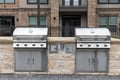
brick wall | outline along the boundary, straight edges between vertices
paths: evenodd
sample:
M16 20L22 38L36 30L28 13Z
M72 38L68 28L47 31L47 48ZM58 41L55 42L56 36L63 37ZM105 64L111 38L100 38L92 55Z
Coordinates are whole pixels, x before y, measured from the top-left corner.
M95 27L96 25L96 10L97 0L88 0L88 27Z
M0 8L5 9L12 9L20 7L19 6L19 0L15 0L15 3L11 4L0 4Z
M50 0L51 14L51 21L50 19L51 23L51 26L54 27L58 27L59 25L59 0ZM52 30L52 34L53 32L52 36L55 37L53 36L58 36L57 33L58 35L58 30Z

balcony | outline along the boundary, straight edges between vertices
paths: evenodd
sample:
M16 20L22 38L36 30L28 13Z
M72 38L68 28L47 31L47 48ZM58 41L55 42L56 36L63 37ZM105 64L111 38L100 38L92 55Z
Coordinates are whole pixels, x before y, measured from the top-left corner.
M13 25L7 25L9 26L6 25L4 26L0 26L0 36L12 36L13 32L15 28Z
M60 0L60 10L58 11L63 12L87 12L87 8L88 4L87 6L87 0L78 0L76 3L76 0Z

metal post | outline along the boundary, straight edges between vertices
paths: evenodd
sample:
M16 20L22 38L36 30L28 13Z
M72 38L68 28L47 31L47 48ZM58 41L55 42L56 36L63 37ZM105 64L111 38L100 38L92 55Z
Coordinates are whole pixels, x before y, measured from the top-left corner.
M38 13L37 18L38 27L40 27L40 0L37 0L37 5L38 11L37 9Z

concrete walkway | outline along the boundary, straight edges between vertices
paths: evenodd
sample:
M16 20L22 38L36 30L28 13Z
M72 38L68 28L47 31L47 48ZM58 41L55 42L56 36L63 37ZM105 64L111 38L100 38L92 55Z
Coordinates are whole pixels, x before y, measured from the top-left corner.
M100 75L94 76L96 75L92 76L94 75L0 75L0 80L120 80L120 76L114 76Z

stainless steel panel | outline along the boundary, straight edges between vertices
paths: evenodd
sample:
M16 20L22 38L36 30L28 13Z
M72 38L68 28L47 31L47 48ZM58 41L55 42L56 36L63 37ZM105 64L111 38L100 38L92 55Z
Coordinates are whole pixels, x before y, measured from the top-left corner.
M103 48L108 49L110 48L110 43L102 43L98 42L100 43L97 43L93 42L95 43L85 42L83 43L82 41L81 43L77 43L76 47L79 49L83 49L87 48L91 49L89 48L94 49L99 49Z
M102 36L106 36L104 37L109 36L111 35L109 30L106 28L76 28L75 31L75 35L78 36L85 36L83 37L88 36L88 37L93 36L99 36L97 37Z
M47 48L47 44L45 43L13 43L13 47L16 48L28 48L26 49L33 48L43 48L41 49L46 48Z
M42 58L41 54L40 49L31 49L31 71L41 71L42 69L42 64L43 66L42 62ZM44 53L43 52L43 54L44 54Z
M95 71L94 70L94 69L93 60L92 62L94 55L94 51L89 49L86 49L82 50L84 49L79 49L78 51L77 49L76 60L76 71L87 72Z
M48 71L48 57L47 50L45 49L43 49L41 53L42 57L41 56L42 60L41 58L42 62L42 71Z
M30 49L17 49L13 50L15 51L15 62L14 63L15 67L15 71L30 71L31 70L30 67L31 63L30 54Z
M26 35L31 36L29 35L34 36L46 35L47 37L48 32L48 28L27 28L23 27L25 28L16 28L14 32L13 31L13 36L14 36L18 35L16 36Z
M107 71L108 67L108 56L107 58L108 54L108 51L110 50L102 49L100 50L98 50L97 53L97 71Z

